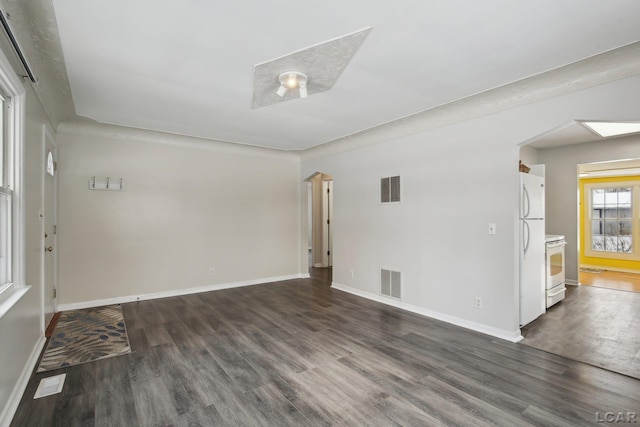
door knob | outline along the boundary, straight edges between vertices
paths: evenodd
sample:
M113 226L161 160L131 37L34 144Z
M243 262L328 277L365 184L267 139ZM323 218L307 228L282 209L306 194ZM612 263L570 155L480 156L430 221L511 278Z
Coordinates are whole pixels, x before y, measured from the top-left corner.
M53 251L53 247L52 246L48 246L46 249L46 251L51 252Z

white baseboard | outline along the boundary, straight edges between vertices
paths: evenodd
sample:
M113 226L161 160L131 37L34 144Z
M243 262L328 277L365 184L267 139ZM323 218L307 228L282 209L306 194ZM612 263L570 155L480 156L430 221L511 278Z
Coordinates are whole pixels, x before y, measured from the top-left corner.
M334 282L332 282L332 287L364 298L402 309L434 319L439 320L458 326L488 335L512 342L517 342L523 339L519 329L512 331L503 330L464 319L409 304L399 301L386 298L379 295L357 289Z
M309 278L311 277L309 273L305 273L307 274L302 274L301 273L300 278Z
M570 279L566 279L565 282L566 285L576 286L580 286L580 283L576 280Z
M305 274L299 274L243 281L222 284L208 285L203 286L144 294L132 295L72 303L63 303L57 305L57 310L62 311L108 305L171 297L187 295L197 293L219 290L241 287L288 280L309 277L309 273Z
M31 374L35 368L45 343L46 343L46 339L43 334L35 345L29 357L11 394L10 400L6 404L2 413L0 416L0 427L9 427L28 384Z

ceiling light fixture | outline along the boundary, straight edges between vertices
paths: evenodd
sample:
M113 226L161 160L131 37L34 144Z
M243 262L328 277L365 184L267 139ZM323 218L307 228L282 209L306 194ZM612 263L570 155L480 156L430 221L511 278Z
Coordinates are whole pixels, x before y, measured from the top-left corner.
M286 71L288 72L281 73L278 78L280 85L276 92L276 94L282 97L289 91L293 91L298 89L300 98L307 98L307 87L308 77L304 74L300 72L294 71Z

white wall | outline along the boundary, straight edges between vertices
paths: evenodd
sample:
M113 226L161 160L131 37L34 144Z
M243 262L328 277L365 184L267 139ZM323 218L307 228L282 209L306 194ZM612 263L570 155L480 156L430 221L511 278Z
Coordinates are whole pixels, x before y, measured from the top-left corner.
M538 149L525 145L520 148L520 153L519 157L523 164L527 165L538 164L539 160Z
M565 248L566 258L566 278L577 283L578 279L578 188L577 164L615 160L640 158L640 137L636 135L603 141L539 150L539 160L546 165L546 225L548 234L564 234L568 243ZM623 116L628 119L634 118L634 116ZM640 116L635 116L636 121Z
M622 80L471 120L429 130L417 130L414 134L351 150L339 146L321 147L304 154L301 176L320 170L334 176L334 283L342 288L374 298L379 294L378 269L382 267L402 270L404 281L402 304L412 309L499 336L516 339L518 335L518 273L517 256L518 144L578 117L607 120L640 116L640 105L632 94L640 91L640 77ZM401 175L403 203L384 207L378 204L379 177ZM497 235L489 237L487 230L489 221L497 224ZM483 297L484 309L474 309L474 298ZM374 137L394 132L382 126ZM351 146L361 146L352 136ZM354 270L354 279L349 278L349 270ZM361 138L371 137L368 131Z
M79 125L62 125L58 133L59 167L58 265L59 303L65 306L109 299L179 291L194 288L300 275L299 155L168 135L107 126ZM124 179L126 191L90 191L87 184L92 176ZM210 277L210 267L215 267L215 277Z

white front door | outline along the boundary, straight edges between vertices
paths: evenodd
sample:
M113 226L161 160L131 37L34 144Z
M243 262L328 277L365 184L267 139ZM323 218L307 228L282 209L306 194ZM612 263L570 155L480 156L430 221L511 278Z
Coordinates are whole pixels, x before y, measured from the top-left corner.
M45 129L43 130L44 136L44 209L43 213L44 227L44 310L44 327L46 328L55 312L56 284L56 208L57 170L57 152L53 136Z

